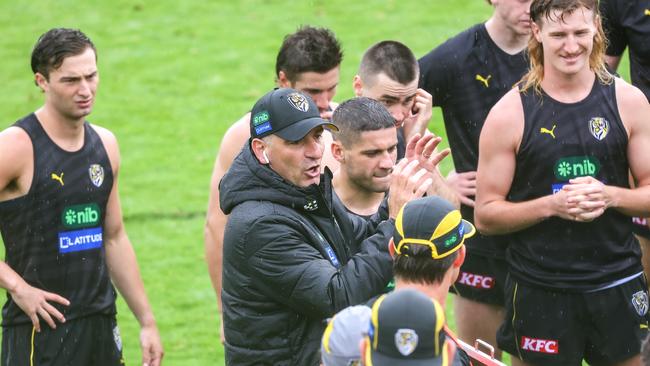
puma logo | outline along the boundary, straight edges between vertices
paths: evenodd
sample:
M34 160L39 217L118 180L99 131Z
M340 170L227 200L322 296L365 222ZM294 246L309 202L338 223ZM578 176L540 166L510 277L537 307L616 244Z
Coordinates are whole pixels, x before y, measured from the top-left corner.
M645 9L644 13L646 16L650 16L650 9Z
M556 127L556 125L554 124L551 130L549 130L545 128L544 127L540 128L540 133L544 134L545 133L551 135L554 140L555 138L554 131Z
M63 178L64 174L63 171L60 175L60 176L54 173L51 173L51 179L58 181L61 185L62 186L64 186L64 183Z
M485 86L487 89L489 86L489 81L491 77L491 75L489 75L485 78L480 75L481 74L476 74L475 80L482 82Z

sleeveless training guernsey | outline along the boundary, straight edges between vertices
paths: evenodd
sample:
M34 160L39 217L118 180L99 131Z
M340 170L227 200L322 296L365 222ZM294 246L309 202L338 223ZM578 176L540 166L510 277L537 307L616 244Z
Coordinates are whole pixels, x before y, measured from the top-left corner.
M508 200L515 202L530 200L556 192L573 177L592 176L605 184L628 188L627 134L619 115L615 92L615 84L603 85L596 79L589 95L580 102L569 104L559 102L542 92L541 96L532 91L520 94L523 105L525 124L521 144L516 157L516 168ZM639 246L632 234L631 219L614 209L609 209L601 216L590 223L580 223L553 217L533 226L510 235L507 256L511 275L516 279L532 285L576 291L596 290L642 271Z
M33 113L13 125L25 130L32 141L34 156L34 170L31 187L26 195L0 203L0 229L5 247L6 263L30 285L62 296L70 301L70 306L66 307L50 301L68 320L96 313L115 314L115 292L111 283L105 260L105 251L103 241L103 230L107 201L113 185L113 176L109 159L99 136L88 123L84 123L84 143L82 148L75 152L64 151L51 140ZM7 293L8 298L3 308L3 326L30 323L29 319Z

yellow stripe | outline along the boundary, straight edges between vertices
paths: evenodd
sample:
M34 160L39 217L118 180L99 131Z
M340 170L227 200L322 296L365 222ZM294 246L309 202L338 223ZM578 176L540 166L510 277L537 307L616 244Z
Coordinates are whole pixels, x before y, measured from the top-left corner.
M379 331L378 326L378 312L380 305L383 301L385 299L386 295L384 294L376 301L372 308L372 313L371 318L374 330L372 347L375 349L377 348L378 340L378 335Z
M516 299L518 288L518 283L515 282L515 286L513 296L512 302L513 308L513 312L512 323L513 331L515 338L515 343L519 357L520 360L524 360L521 354L520 347L516 330L515 326L516 312Z
M395 227L398 233L401 237L404 237L403 224L403 220L404 206L401 207L395 220Z
M361 356L363 357L365 362L363 363L367 366L372 366L371 351L370 347L371 347L370 341L369 337L365 336L366 341L365 354Z
M447 366L449 361L448 360L448 352L449 354L448 347L448 341L445 341L444 345L443 346L442 361L441 366Z
M640 328L643 329L648 329L648 324L640 324Z
M37 328L33 327L31 338L31 342L30 359L30 366L32 366L34 365L33 361L34 351L34 341L35 337L36 329Z
M441 306L437 301L433 300L434 308L436 316L436 320L434 340L435 354L439 354L439 336L442 329L444 325L445 319L444 312Z
M336 317L333 317L328 324L325 331L323 337L323 341L322 339L324 349L328 354L332 352L331 351L329 347L329 344L330 336L333 330L334 318Z
M461 211L455 210L448 213L441 221L436 228L430 240L432 240L446 234L459 225L462 219L460 212Z

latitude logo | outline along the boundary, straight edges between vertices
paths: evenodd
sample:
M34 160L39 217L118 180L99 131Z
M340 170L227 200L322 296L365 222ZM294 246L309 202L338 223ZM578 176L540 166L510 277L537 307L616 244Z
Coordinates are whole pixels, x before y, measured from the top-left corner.
M600 172L601 165L598 159L592 156L572 156L560 158L554 165L554 172L555 176L558 180L565 181L578 177L585 176L590 176L594 177Z
M98 205L94 203L89 203L87 204L75 205L66 207L62 212L62 223L64 227L69 229L85 227L98 226L100 219L100 210Z

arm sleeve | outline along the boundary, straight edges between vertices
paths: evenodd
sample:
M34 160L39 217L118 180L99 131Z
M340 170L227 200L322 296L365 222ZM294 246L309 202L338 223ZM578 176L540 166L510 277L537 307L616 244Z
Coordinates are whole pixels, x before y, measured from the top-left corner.
M606 52L607 55L612 56L621 56L627 46L627 39L625 31L620 22L617 9L615 8L616 4L611 0L601 0L599 6L602 21L603 29L608 40L608 46Z
M361 243L360 251L338 269L315 248L314 244L308 242L299 222L270 222L268 217L254 223L249 232L248 242L255 242L258 249L248 259L253 284L268 296L300 313L321 318L327 317L348 306L360 303L381 292L392 275L392 259L388 251L387 244L393 230L392 220L385 221L378 226L375 235L369 237ZM283 234L279 235L278 227L282 227Z

